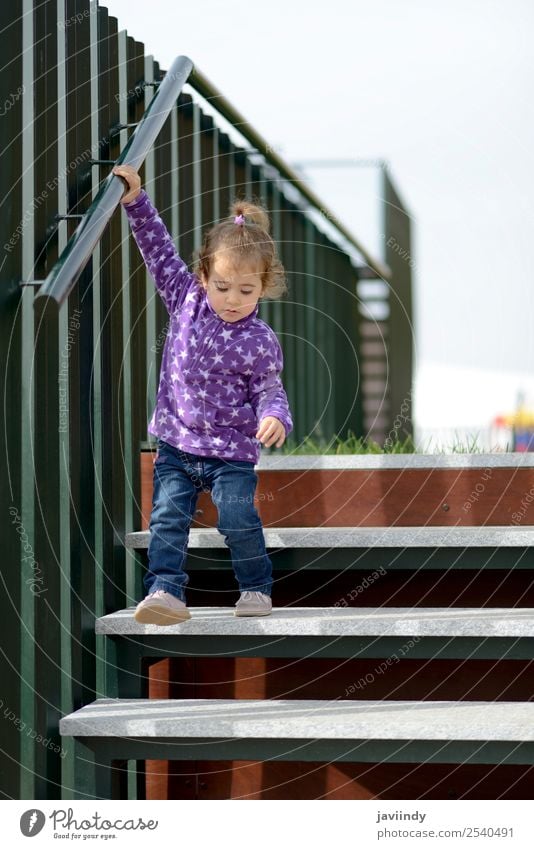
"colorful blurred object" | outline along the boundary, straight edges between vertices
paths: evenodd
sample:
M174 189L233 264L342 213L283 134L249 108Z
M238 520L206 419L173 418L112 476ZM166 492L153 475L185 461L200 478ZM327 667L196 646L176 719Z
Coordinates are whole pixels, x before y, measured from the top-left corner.
M523 452L530 451L534 451L534 410L526 408L524 400L524 393L520 392L518 395L517 407L516 412L506 415L499 415L494 418L493 423L495 427L506 427L511 429L513 440L513 451Z

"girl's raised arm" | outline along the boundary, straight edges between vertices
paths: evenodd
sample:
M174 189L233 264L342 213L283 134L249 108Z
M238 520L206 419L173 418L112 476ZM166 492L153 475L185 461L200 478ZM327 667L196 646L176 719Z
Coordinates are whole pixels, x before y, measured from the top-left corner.
M141 188L138 174L130 166L116 166L112 171L125 179L129 187L121 202L128 218L132 232L143 258L169 314L173 313L181 304L190 284L196 279L178 253L166 226L145 190ZM134 198L128 202L129 197Z

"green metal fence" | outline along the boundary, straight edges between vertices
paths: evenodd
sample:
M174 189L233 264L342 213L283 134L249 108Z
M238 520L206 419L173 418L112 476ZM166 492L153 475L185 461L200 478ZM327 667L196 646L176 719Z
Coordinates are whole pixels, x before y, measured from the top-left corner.
M132 604L140 595L140 573L123 543L125 533L140 529L140 446L147 441L147 423L154 405L167 316L120 210L115 212L67 298L55 309L37 309L38 294L113 167L102 160L116 161L150 104L163 75L158 64L101 6L81 0L53 1L14 0L0 7L0 41L3 59L1 196L3 252L0 295L0 340L3 369L3 423L1 513L3 518L2 597L1 793L10 798L69 798L73 772L72 754L61 749L58 719L104 692L103 644L94 632L95 617ZM226 214L234 194L255 194L267 204L288 276L289 298L261 305L260 314L278 333L285 355L284 379L295 420L294 442L309 434L331 439L334 434L362 433L362 411L358 392L360 348L356 286L360 274L389 274L334 217L196 68L189 78L190 91L181 91L141 169L142 181L188 263L204 226ZM239 125L241 143L224 123ZM210 114L203 97L217 108L220 120Z

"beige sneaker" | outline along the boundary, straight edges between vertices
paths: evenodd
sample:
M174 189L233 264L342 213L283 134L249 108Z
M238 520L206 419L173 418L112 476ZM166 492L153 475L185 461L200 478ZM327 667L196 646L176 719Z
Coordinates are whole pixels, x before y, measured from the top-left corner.
M272 611L272 601L270 596L258 591L242 591L239 599L235 606L234 615L239 616L256 616L269 615Z
M134 619L139 623L144 624L167 625L176 624L191 618L191 615L184 602L173 595L162 590L156 590L145 597L137 606L134 615Z

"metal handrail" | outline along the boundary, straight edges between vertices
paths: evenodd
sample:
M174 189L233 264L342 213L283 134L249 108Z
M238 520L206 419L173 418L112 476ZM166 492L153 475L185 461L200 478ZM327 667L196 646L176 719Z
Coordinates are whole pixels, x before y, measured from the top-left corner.
M119 202L124 193L124 181L111 171L100 187L93 201L48 276L42 283L33 302L45 300L60 305L66 300L90 258ZM157 88L153 98L118 158L116 164L127 164L139 170L162 128L193 68L193 62L186 56L179 56L174 61Z

